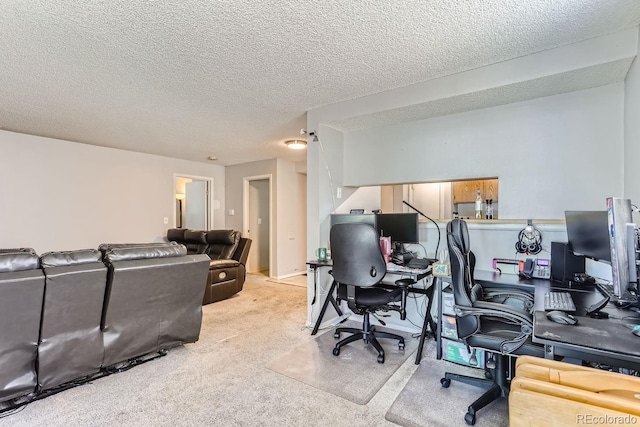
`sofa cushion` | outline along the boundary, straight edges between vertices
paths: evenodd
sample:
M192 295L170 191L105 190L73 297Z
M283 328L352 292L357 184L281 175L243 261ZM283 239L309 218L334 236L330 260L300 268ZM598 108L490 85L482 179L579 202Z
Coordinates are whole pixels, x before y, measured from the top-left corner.
M199 230L185 230L184 235L184 241L180 243L182 243L186 246L188 254L201 254L206 253L207 247L206 232Z
M115 247L107 252L105 255L105 260L109 262L128 260L174 257L183 256L187 254L185 246L174 242L161 245L156 244L144 246L122 247Z
M6 252L0 253L0 272L10 272L30 270L38 269L40 267L39 258L35 253L23 251L18 252Z
M55 252L50 252L46 253L41 256L41 264L43 268L50 267L58 267L90 263L101 262L102 260L102 254L99 250L91 249L84 250L67 251Z
M167 232L167 240L171 241L175 241L179 243L183 243L184 241L184 237L186 229L169 229Z
M223 259L228 259L232 258L238 246L241 236L241 232L234 230L213 230L206 233L206 242L209 244L206 252L212 260Z

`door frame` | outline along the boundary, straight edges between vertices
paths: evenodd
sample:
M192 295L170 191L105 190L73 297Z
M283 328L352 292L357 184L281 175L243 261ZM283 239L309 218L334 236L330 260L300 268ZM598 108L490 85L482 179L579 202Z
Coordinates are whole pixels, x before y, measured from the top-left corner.
M274 261L275 257L274 246L274 225L275 221L273 203L273 185L272 174L262 175L243 177L243 228L242 232L245 236L249 234L249 207L250 203L249 199L250 185L251 181L265 180L266 178L269 182L269 226L269 277L274 278Z
M171 228L177 228L176 203L176 195L177 179L178 177L201 181L206 181L208 189L207 190L208 224L208 229L214 229L213 198L213 188L214 179L211 177L197 176L188 174L174 173L173 176L172 207L173 217L173 225Z

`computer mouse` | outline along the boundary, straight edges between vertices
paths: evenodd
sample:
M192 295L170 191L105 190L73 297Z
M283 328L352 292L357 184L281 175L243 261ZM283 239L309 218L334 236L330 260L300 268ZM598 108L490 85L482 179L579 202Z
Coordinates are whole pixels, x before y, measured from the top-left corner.
M640 325L637 325L632 328L632 333L635 335L640 337Z
M574 325L577 323L577 319L572 315L562 311L554 310L545 314L550 321L561 324Z

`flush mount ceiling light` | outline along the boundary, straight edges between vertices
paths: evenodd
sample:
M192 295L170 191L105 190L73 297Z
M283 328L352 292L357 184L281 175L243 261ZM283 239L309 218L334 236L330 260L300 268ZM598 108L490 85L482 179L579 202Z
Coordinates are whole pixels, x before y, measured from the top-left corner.
M307 142L304 140L300 140L297 139L293 140L289 140L285 141L285 145L286 144L288 148L295 149L303 149L307 147Z
M218 158L214 156L209 156L207 159L211 161L219 160L218 159Z

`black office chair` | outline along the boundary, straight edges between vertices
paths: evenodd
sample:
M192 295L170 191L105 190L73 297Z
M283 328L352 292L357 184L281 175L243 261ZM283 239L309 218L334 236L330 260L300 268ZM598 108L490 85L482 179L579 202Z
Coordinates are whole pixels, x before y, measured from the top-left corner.
M508 396L509 389L508 380L509 356L526 355L544 357L543 347L532 343L531 338L533 323L530 311L505 304L486 300L482 286L473 282L473 254L470 250L468 230L465 221L455 218L447 226L447 239L450 257L452 285L455 303L456 324L458 336L470 348L483 349L494 354L492 359L486 363L491 378L479 378L447 373L441 380L441 385L446 388L450 386L451 380L484 387L489 389L469 406L465 418L466 424L475 425L476 412L498 398ZM508 299L510 295L521 296L522 290L503 290ZM497 289L491 298L499 298Z
M338 339L343 332L352 334L337 343L333 350L335 356L339 356L341 347L356 340L362 339L366 344L370 343L378 352L377 362L384 363L385 353L377 338L397 339L401 350L405 347L404 339L400 335L379 331L370 324L370 313L393 310L400 312L401 320L407 318L405 309L408 287L416 281L409 279L396 280L397 289L390 290L377 286L386 274L386 264L380 248L379 238L374 228L370 224L357 223L335 224L330 230L330 240L333 264L331 273L338 285L338 301L346 300L350 309L355 313L363 316L363 329L349 328L337 328L333 336Z

